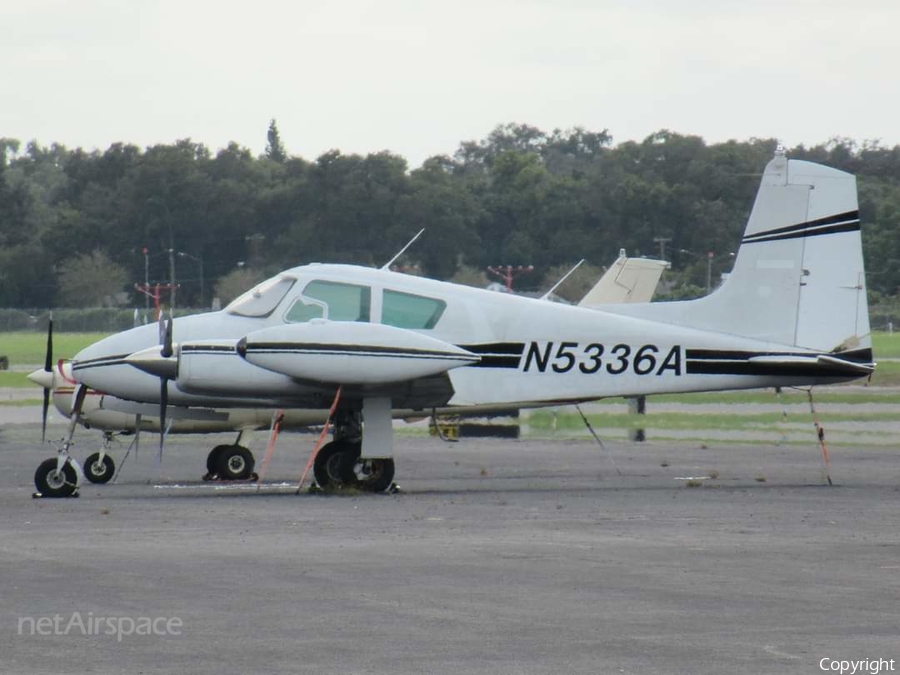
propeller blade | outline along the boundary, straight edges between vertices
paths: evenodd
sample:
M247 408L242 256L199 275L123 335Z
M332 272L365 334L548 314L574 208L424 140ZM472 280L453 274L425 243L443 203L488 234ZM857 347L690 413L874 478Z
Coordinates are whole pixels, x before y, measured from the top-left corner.
M53 367L53 325L52 312L49 317L46 349L44 369L47 372L51 372Z
M168 320L166 324L163 346L161 353L163 357L167 358L172 356L174 352L173 345L173 318L170 312Z
M137 458L139 453L141 431L142 419L142 414L136 414L134 446L135 448L135 458Z
M50 390L45 388L43 392L42 415L42 444L46 439L46 431L50 398Z
M52 340L53 334L53 321L51 312L49 317L44 369L45 372L52 373L53 363L53 344ZM46 441L46 431L48 415L53 379L51 375L51 388L44 388L42 404L42 442Z
M166 416L168 401L168 380L164 378L161 378L160 399L160 430L159 453L160 462L162 457L164 447L166 426Z
M159 315L158 324L159 329L160 355L164 358L169 358L174 354L173 337L173 316L170 310L168 320L164 320L162 314ZM160 405L159 422L160 426L159 459L161 463L165 440L166 430L166 417L168 402L168 379L164 375L160 375Z

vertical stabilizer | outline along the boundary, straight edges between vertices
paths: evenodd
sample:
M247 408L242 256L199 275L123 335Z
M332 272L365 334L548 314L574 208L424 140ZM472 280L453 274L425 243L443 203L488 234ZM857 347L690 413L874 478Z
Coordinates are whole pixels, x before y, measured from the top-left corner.
M603 308L609 311L828 352L871 347L855 176L815 163L787 159L780 149L766 168L731 274L722 286L706 298L685 302L659 303L637 307Z
M663 271L668 268L669 262L643 258L628 258L623 248L617 259L595 285L577 305L584 307L595 307L600 305L616 303L633 303L650 302L654 294Z

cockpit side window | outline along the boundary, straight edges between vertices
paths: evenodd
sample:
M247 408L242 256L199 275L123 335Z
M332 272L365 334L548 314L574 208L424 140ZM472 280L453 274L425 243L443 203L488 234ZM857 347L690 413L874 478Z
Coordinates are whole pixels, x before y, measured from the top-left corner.
M370 287L320 280L314 280L307 285L302 294L294 303L285 316L286 322L304 322L316 318L324 318L334 321L370 322L371 292Z
M397 327L411 329L433 329L446 309L446 303L441 300L385 289L383 294L382 323Z
M274 277L259 284L237 298L228 305L225 310L229 314L250 317L266 317L273 312L297 280L291 278L281 277Z

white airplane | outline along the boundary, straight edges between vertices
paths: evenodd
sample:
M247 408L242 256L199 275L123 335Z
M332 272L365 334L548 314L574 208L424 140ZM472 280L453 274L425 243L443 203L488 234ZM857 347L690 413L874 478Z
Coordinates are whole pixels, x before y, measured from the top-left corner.
M79 424L87 429L102 430L105 439L100 450L89 455L82 466L84 477L93 483L105 484L115 476L116 465L108 449L115 434L138 434L143 431L171 434L202 434L238 431L238 438L231 446L219 445L212 449L207 458L205 479L242 480L252 476L256 460L243 441L249 432L270 428L275 414L280 415L280 430L305 428L322 422L321 412L302 409L287 409L280 411L261 408L173 409L168 416L168 430L161 429L158 411L152 407L141 414L127 411L133 408L114 396L87 388L78 418ZM667 262L641 258L629 258L622 248L619 256L578 305L587 306L623 302L649 302L654 294L663 270L669 266ZM71 414L77 383L73 378L71 361L61 358L53 365L52 350L52 320L51 316L45 365L28 376L31 381L44 388L43 430L45 435L49 402L51 398L56 409L66 418ZM568 273L544 297L566 280Z
M307 410L323 423L335 409L333 440L315 456L315 476L320 485L351 483L375 492L388 488L393 477L392 419L433 411L524 408L575 403L607 397L835 383L867 376L874 370L866 295L855 177L811 162L788 160L780 149L766 168L730 278L711 295L691 302L612 304L600 310L569 306L357 266L311 264L282 272L235 300L223 311L170 320L161 346L156 327L146 325L106 338L79 352L73 361L73 378L79 383L70 428L74 428L86 387L113 395L139 411L157 407L164 423L168 408L278 408ZM57 458L45 461L34 476L38 491L48 496L70 496L77 488L78 466L64 444Z

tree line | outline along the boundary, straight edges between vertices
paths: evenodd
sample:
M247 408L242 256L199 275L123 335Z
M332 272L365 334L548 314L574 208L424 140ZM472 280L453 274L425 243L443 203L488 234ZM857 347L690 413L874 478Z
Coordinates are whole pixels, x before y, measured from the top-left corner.
M115 296L133 305L144 304L133 283L169 281L171 248L177 272L179 305L200 306L202 278L205 305L216 292L226 301L240 288L281 269L315 261L382 265L423 226L427 231L402 259L407 265L433 278L481 281L488 265L533 265L534 273L517 278L517 288L535 290L549 285L580 257L597 267L611 262L623 247L632 255L664 256L673 263L673 295L702 292L709 264L716 275L730 268L764 168L776 149L775 138L707 144L701 137L660 131L639 142L614 143L610 132L579 129L545 131L521 123L498 126L485 139L462 142L453 154L433 156L412 171L403 157L387 151L363 156L332 150L311 161L287 153L273 119L262 157L234 143L216 152L189 139L145 148L119 142L100 152L0 138L0 307L98 306ZM788 157L817 161L857 174L869 284L874 299L898 294L900 273L900 148L839 138L814 146L788 148Z

